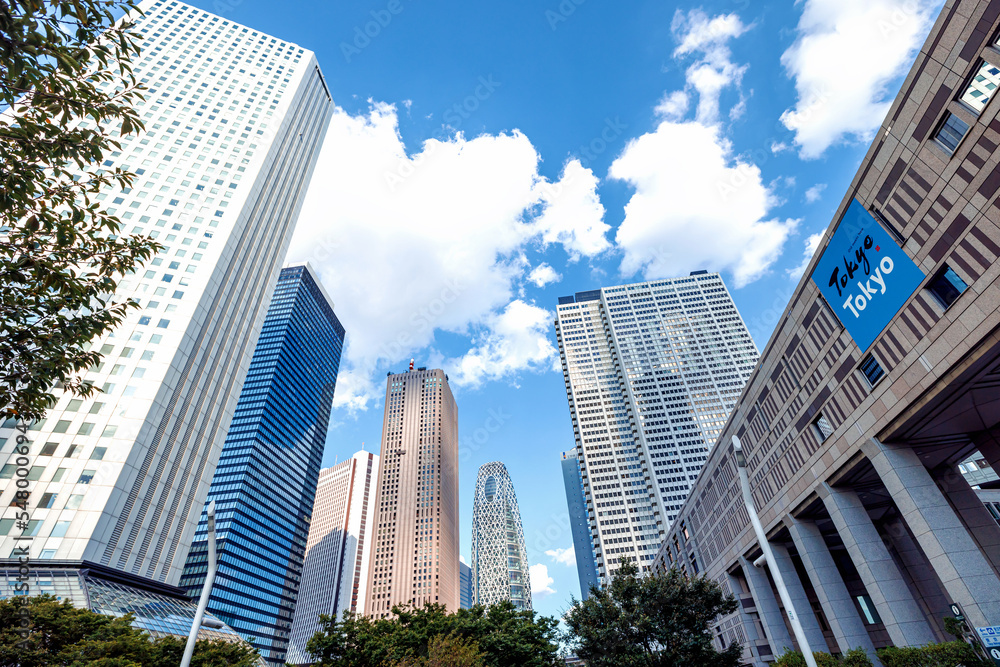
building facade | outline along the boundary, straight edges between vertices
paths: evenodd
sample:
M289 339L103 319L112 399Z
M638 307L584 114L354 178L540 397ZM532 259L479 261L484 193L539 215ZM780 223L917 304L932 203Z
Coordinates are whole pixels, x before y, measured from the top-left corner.
M290 665L308 665L314 660L306 650L307 643L321 628L319 618L321 614L342 619L346 613L362 613L367 597L368 572L371 550L379 456L361 450L345 461L320 472L306 548L300 588L294 615L286 660Z
M268 305L332 111L332 101L312 52L173 0L146 0L136 30L144 35L142 55L133 63L135 77L149 89L137 108L146 130L120 139L121 145L99 168L127 168L138 175L130 189L104 191L95 197L123 221L124 231L156 238L165 248L144 267L121 281L115 298L130 297L140 303L115 330L93 343L105 360L85 374L101 391L86 399L66 394L29 433L33 483L30 487L31 520L23 532L4 524L0 541L1 565L15 563L7 557L28 556L40 566L89 567L89 572L129 574L130 585L142 580L177 588ZM0 428L0 463L5 463L14 446L12 423ZM15 485L3 486L3 506L8 507Z
M992 99L1000 69L1000 1L957 0L946 4L891 107L719 439L657 557L656 568L678 567L714 578L741 600L738 612L718 621L718 643L742 642L746 664L761 665L795 644L766 568L757 566L760 553L739 491L731 437L741 438L755 505L811 648L839 654L860 646L872 654L878 647L919 645L948 639L943 622L956 602L972 627L1000 626L1000 530L986 490L974 491L958 466L971 459L1000 471L1000 288L999 107Z
M584 494L584 489L576 450L562 453L561 463L574 548L575 559L580 583L581 599L586 600L592 586L599 585Z
M470 609L473 605L472 582L472 574L471 567L463 562L460 562L460 607L463 609Z
M377 520L368 576L366 615L377 618L389 617L393 606L399 604L422 606L426 603L439 603L451 611L459 609L459 536L457 407L446 376L441 370L413 369L412 361L408 372L388 375L376 506Z
M519 610L532 609L529 567L521 519L513 483L503 462L491 462L481 466L478 473L474 499L472 534L472 559L471 572L473 604L488 606L509 600Z
M269 665L283 665L301 578L304 555L345 333L331 302L308 264L281 269L207 499L216 502L217 574L207 608L253 642ZM207 569L206 518L202 516L179 584L195 599L200 595Z
M631 284L583 292L559 299L555 324L586 501L592 546L600 580L612 575L625 556L648 571L666 529L675 518L758 357L757 349L719 274L697 271L688 277Z

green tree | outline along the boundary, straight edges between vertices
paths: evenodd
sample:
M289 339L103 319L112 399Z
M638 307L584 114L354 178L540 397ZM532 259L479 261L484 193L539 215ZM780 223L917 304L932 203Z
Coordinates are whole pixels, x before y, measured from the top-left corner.
M557 663L557 622L552 618L537 616L531 611L520 611L508 602L488 607L478 606L449 614L442 605L428 604L421 608L393 607L393 617L378 620L350 614L341 621L325 616L320 617L323 629L308 642L307 649L317 660L316 664L326 667L388 667L401 664L434 664L414 662L429 657L432 642L437 637L451 637L466 644L475 643L486 667L549 667Z
M567 638L575 653L590 667L736 667L741 656L742 647L734 643L721 653L714 649L709 625L717 616L734 612L738 606L732 597L724 595L717 583L705 577L689 578L674 568L663 575L640 576L636 565L628 560L618 570L607 587L593 590L585 601L575 602L565 618L569 630Z
M132 627L130 616L114 618L75 607L68 601L60 601L50 596L0 599L0 665L22 667L177 667L184 652L185 639L171 636L153 639L143 631ZM257 652L246 643L217 640L198 640L192 660L192 667L256 667ZM25 634L21 635L22 627L27 627ZM22 619L26 619L27 626L22 626Z
M438 635L430 639L428 647L428 657L423 657L406 659L399 663L398 667L485 667L484 656L479 650L476 642L469 640L463 640L453 634L448 636Z
M154 255L158 247L151 239L121 234L121 221L107 212L96 199L96 194L130 187L135 175L124 168L103 169L106 154L121 148L117 138L143 129L133 104L142 95L129 61L138 54L140 38L128 21L116 21L116 16L137 10L133 0L0 0L0 109L7 109L0 117L0 417L18 417L26 421L41 419L53 400L53 387L60 386L84 397L96 390L79 375L100 361L100 353L89 349L90 342L122 321L132 303L111 300L120 278Z

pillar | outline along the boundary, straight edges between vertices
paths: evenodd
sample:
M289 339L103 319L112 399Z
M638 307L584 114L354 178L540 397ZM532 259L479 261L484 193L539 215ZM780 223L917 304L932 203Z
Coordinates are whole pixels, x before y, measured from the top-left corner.
M761 660L758 654L758 644L766 639L759 636L756 625L744 608L742 601L744 596L741 585L734 575L727 573L730 588L738 603L737 613L744 631L746 639L746 643L745 647L751 655L751 660L754 667L766 667L765 663Z
M863 445L863 449L880 477L907 525L940 580L952 602L959 602L972 626L1000 625L1000 581L990 564L913 449L906 447L885 444L871 438Z
M983 502L955 466L948 466L933 470L931 474L935 482L944 493L968 530L996 572L1000 575L1000 526L986 508Z
M863 648L876 667L881 666L869 634L828 547L818 527L812 522L799 520L789 516L784 520L840 650L841 654L858 647Z
M765 570L754 566L750 561L741 557L740 561L749 587L772 650L772 655L776 658L784 653L786 649L794 649L795 646L785 623L784 617L770 583Z
M817 490L828 512L893 643L898 646L919 646L936 642L937 638L905 580L887 549L858 495L852 490L835 488L825 483Z
M784 581L791 603L799 617L800 622L807 641L813 651L829 652L828 644L791 558L786 547L782 544L772 543L771 547L777 567Z

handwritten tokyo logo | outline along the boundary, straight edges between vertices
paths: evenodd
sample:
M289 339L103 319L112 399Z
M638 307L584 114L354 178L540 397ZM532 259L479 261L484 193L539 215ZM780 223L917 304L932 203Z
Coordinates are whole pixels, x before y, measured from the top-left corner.
M894 264L891 258L886 256L881 259L872 276L871 265L866 252L874 246L874 241L870 235L866 235L860 247L854 250L853 261L848 254L843 257L844 270L841 274L841 266L834 267L831 273L828 285L836 288L839 296L843 297L843 290L861 268L865 276L870 276L863 284L859 279L856 284L860 290L859 294L849 294L842 307L845 311L849 308L856 319L860 316L860 312L865 309L876 293L886 294L886 283L885 276L892 272ZM879 291L875 290L872 286L873 280ZM875 251L880 252L880 246L875 246Z

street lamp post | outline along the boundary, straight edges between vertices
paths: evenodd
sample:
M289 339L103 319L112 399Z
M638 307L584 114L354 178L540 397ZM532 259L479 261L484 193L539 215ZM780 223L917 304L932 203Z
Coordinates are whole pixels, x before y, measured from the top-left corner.
M778 590L779 596L789 618L792 629L808 667L818 667L786 587L763 529L752 498L746 467L746 459L741 442L735 434L732 438L734 453L739 475L744 502L763 554L775 584Z
M209 504L207 510L208 567L198 606L187 641L180 667L190 667L197 638L207 607L217 568L215 533L215 502L213 499Z

